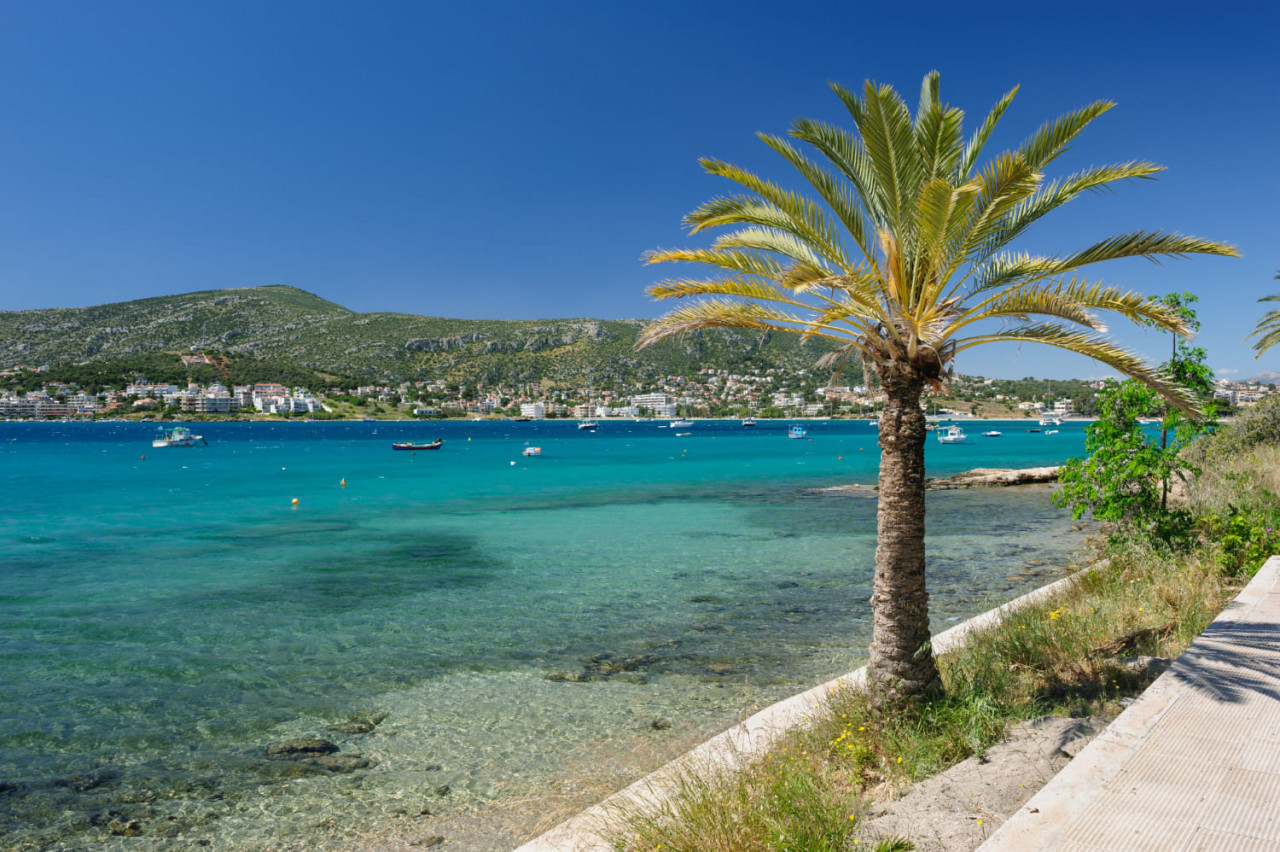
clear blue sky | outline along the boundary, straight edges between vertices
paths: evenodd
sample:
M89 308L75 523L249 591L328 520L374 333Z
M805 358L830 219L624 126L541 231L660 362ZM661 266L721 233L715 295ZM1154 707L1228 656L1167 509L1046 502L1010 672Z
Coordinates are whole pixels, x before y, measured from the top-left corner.
M715 155L799 186L754 133L784 131L796 116L848 122L827 81L858 87L867 77L896 85L913 106L925 71L941 70L944 99L968 112L971 127L1009 87L1023 87L990 151L1015 145L1043 121L1098 98L1116 101L1058 168L1149 158L1168 167L1162 178L1077 202L1027 235L1026 250L1060 252L1121 230L1170 229L1235 243L1245 258L1126 262L1099 268L1104 280L1151 294L1189 289L1201 296L1202 340L1216 369L1238 377L1280 367L1280 348L1256 363L1243 340L1264 308L1255 299L1280 290L1280 188L1276 148L1280 133L1280 15L1271 3L1103 3L613 2L162 2L0 1L0 309L77 306L222 287L290 283L358 311L395 311L467 318L652 317L664 309L643 296L644 287L674 271L640 265L644 250L689 244L680 222L686 211L732 186L699 171L697 157ZM1000 377L1105 375L1094 362L1040 347L965 353L959 371ZM1167 337L1115 323L1120 339L1159 360L1168 351Z

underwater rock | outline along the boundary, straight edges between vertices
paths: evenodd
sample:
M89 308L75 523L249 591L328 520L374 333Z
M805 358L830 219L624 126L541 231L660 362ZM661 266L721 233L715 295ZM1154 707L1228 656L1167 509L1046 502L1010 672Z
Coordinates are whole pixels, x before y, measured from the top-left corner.
M107 826L109 833L116 836L121 836L130 837L138 835L142 832L143 825L141 821L136 819L128 820L112 820Z
M445 842L445 838L442 836L435 835L437 836L430 836L414 842L411 845L423 847L433 847L441 845Z
M18 785L13 783L0 781L0 795L4 795L15 791L18 789Z
M54 786L69 788L76 792L85 792L101 786L109 782L115 777L113 773L97 770L60 779L54 780Z
M673 727L673 723L669 720L664 718L655 718L649 722L649 729L660 731L667 730Z
M351 755L333 754L306 760L310 764L321 767L337 774L344 774L371 767L374 762L360 755Z
M329 741L317 738L301 738L269 744L266 750L266 756L271 759L298 759L336 753L340 750L337 745Z
M376 714L372 715L354 715L347 721L330 726L330 730L347 734L360 734L372 732L386 718L386 714Z

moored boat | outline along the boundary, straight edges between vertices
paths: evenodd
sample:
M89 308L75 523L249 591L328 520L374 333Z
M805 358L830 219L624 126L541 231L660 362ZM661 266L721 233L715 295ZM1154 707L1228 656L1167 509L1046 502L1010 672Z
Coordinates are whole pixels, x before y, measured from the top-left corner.
M527 446L522 450L522 455L528 457L540 456L542 453L542 448L535 446Z
M392 443L393 450L402 451L431 450L439 450L443 442L440 438L428 443Z
M752 427L756 426L756 421L752 418L747 418L741 421L741 426L746 427Z
M204 440L201 435L194 435L186 427L178 426L170 429L159 428L155 437L152 442L153 448L176 447L191 447Z
M1002 432L998 430L991 430L980 433L984 437L998 437L1002 435Z
M807 436L807 431L803 426L797 425L790 426L788 433L788 437L792 439L799 439Z
M684 419L678 419L672 421L669 425L673 428L678 428L691 427L695 424L692 420Z
M967 437L961 427L953 424L949 426L938 434L938 442L946 444L961 443L966 441Z

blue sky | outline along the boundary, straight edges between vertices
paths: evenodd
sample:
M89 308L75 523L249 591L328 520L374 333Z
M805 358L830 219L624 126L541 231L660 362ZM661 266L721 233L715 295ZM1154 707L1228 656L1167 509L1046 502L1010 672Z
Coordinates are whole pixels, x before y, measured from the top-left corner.
M699 171L700 155L729 160L800 188L783 163L753 135L758 131L782 133L797 116L848 122L827 81L858 88L867 77L894 84L914 106L923 73L941 71L944 100L967 111L971 127L1014 84L1022 88L989 151L1014 146L1044 121L1099 98L1119 103L1089 129L1058 170L1145 158L1169 167L1161 177L1076 202L1025 237L1024 249L1047 253L1075 248L1112 233L1144 229L1172 230L1235 243L1243 259L1132 260L1098 268L1101 279L1150 294L1190 289L1201 297L1202 343L1222 375L1243 376L1280 367L1280 348L1256 362L1243 339L1264 309L1255 299L1280 290L1280 186L1275 149L1280 132L1280 16L1269 3L1098 3L612 2L76 2L0 2L0 309L87 305L220 287L290 283L358 311L394 311L467 318L653 317L665 308L644 297L645 286L675 271L640 264L647 249L691 244L680 223L685 212L732 186ZM1106 375L1096 363L1039 346L964 353L959 371L1001 377ZM1167 337L1117 322L1112 328L1125 343L1158 360L1169 350Z

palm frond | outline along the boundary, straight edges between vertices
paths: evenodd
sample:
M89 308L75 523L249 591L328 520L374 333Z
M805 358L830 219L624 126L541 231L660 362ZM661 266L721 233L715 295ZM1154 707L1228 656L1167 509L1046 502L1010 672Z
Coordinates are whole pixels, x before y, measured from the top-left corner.
M1086 265L1114 259L1130 257L1145 257L1154 261L1159 257L1182 257L1192 254L1204 254L1233 257L1239 257L1238 249L1226 244L1173 233L1135 232L1111 237L1101 241L1061 260L1061 271L1070 271Z
M975 270L970 291L972 295L992 289L1011 286L1048 277L1062 272L1059 261L1054 258L1019 253L1010 255L1006 254L999 254L992 257Z
M717 250L702 248L692 249L663 249L646 252L641 259L647 264L666 262L687 262L698 263L739 273L754 275L764 279L776 280L785 274L785 268L770 255L757 251L727 250Z
M1245 340L1255 337L1259 338L1253 346L1256 359L1280 342L1280 309L1267 312L1259 320L1255 329ZM1280 301L1280 294L1274 294L1260 298L1258 302L1271 302ZM1275 277L1280 281L1280 272Z
M640 333L636 346L641 349L673 335L700 329L721 327L744 328L802 334L807 324L805 318L753 302L712 299L679 308L658 318ZM820 334L816 336L845 339L837 335Z
M709 173L728 178L756 192L757 196L732 196L713 199L687 215L685 221L693 233L717 226L737 224L758 224L783 230L809 243L832 263L842 266L849 265L837 230L829 224L821 208L805 197L778 187L730 164L704 158L702 165Z
M842 183L832 174L805 156L785 139L768 134L758 134L759 138L785 159L805 177L831 209L855 241L865 258L873 258L872 230L868 226L856 194L850 194Z
M1034 169L1041 169L1067 149L1072 141L1096 118L1115 106L1114 102L1106 101L1098 101L1059 117L1044 125L1021 145L1018 152Z
M974 263L980 263L1024 233L1036 221L1087 191L1103 191L1111 184L1122 180L1147 178L1165 168L1148 162L1130 162L1089 169L1046 184L1011 210L974 258Z
M789 292L772 284L739 278L701 280L685 279L671 279L652 285L646 289L646 294L655 300L708 296L731 296L745 299L767 301L804 309L811 308L806 302L793 298Z
M957 232L962 230L967 220L967 214L977 195L978 187L970 183L955 189L943 178L935 178L924 185L920 191L917 210L917 227L920 244L926 254L930 265L940 280L946 280L955 266L955 253Z
M1201 414L1195 399L1189 392L1164 378L1137 354L1118 345L1103 335L1092 332L1084 332L1054 323L1038 323L1019 326L1001 331L957 340L956 352L993 342L1034 342L1052 346L1092 358L1131 378L1136 379L1154 390L1176 407L1190 416L1197 417Z
M860 139L842 128L822 122L798 118L793 124L789 135L812 146L826 157L850 182L854 190L853 195L859 199L874 223L881 226L886 220L885 208L887 203L885 189L878 184L873 166Z
M916 141L921 153L924 169L923 177L926 181L942 177L952 179L962 154L963 112L953 108L949 109L935 103L928 111L917 115L916 128Z
M960 163L957 182L966 182L971 178L974 167L992 133L1019 90L1017 85L1000 99L992 108L965 148Z
M909 242L913 220L910 215L924 172L915 143L914 127L907 106L892 88L867 81L862 99L834 83L832 87L853 117L875 176L884 193L888 221L903 242Z
M810 243L778 229L753 227L721 235L713 243L713 248L720 251L739 249L772 252L789 258L797 262L824 269L828 266L824 258L818 254Z

